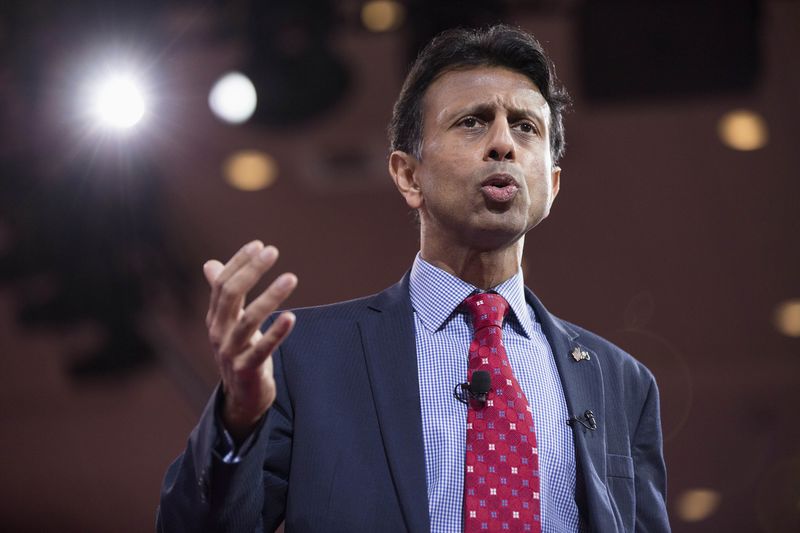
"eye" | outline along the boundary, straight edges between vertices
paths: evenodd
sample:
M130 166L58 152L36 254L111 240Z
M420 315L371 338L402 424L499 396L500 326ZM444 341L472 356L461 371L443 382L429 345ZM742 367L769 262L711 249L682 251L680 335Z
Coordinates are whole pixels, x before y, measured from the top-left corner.
M531 123L529 122L521 122L516 125L519 130L523 133L529 134L530 133L537 133L536 127Z
M470 129L477 127L479 123L478 119L472 116L469 116L464 118L460 121L459 125L464 127Z

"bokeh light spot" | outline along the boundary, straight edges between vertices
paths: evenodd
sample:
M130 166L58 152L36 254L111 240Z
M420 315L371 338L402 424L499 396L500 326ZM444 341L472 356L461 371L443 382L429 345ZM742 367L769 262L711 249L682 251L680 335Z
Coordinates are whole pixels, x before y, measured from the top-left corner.
M760 149L768 143L768 129L765 119L759 114L753 111L744 109L738 109L727 113L720 119L718 126L718 132L723 143L734 150L749 151Z
M405 8L401 3L391 0L371 0L362 5L361 18L364 27L373 32L384 32L394 30L401 26L405 17Z
M681 520L688 522L695 522L704 520L713 514L718 508L721 501L721 495L716 491L709 489L692 489L684 492L678 499L676 507L677 513Z
M222 120L229 123L238 124L247 121L254 113L257 103L257 95L255 87L250 79L242 73L236 72L229 72L216 81L209 94L209 105L213 113Z
M235 152L225 161L223 170L226 181L234 188L245 191L257 191L271 186L277 178L278 167L274 159L264 152L253 150Z
M780 304L776 309L774 317L775 326L779 332L790 337L800 337L800 299L790 299Z

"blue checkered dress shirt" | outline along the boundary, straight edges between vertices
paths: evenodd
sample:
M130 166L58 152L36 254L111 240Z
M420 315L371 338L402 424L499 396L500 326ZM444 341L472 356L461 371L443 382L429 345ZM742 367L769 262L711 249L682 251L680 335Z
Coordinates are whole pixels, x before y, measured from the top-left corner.
M462 301L477 288L426 262L418 254L410 273L410 294L414 316L429 508L432 532L462 532L462 515L467 406L453 398L453 387L467 379L468 348L472 337L472 325L467 313L459 308ZM572 431L566 423L568 416L563 391L551 349L532 308L526 304L522 275L521 271L493 289L509 302L510 310L503 327L503 342L515 375L533 410L539 452L541 481L542 532L579 532L579 516L575 499L576 463Z

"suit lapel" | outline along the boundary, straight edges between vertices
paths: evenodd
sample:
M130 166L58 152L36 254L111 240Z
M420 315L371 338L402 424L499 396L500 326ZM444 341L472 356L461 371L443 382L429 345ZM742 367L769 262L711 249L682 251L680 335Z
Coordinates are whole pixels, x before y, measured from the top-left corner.
M408 274L401 282L378 295L370 304L365 318L359 321L359 325L366 363L385 451L408 530L414 532L430 531L425 473L425 464L413 313L408 293Z
M611 522L604 520L603 515L610 514L612 508L606 489L606 463L605 412L602 372L599 356L581 343L577 332L550 314L530 290L526 288L526 299L533 308L551 347L560 376L570 417L582 418L587 410L591 410L597 422L597 429L591 430L578 423L573 423L574 440L576 449L579 505L583 510L584 517L590 524L614 523L613 517L609 516ZM579 356L582 349L588 358ZM578 360L573 354L577 347ZM580 501L585 496L586 502Z
M368 313L359 323L366 364L386 455L408 531L430 531L416 351L413 312L408 294L408 274L401 282L379 294L370 302ZM579 424L573 424L578 470L579 499L585 498L585 502L579 502L585 519L591 525L614 522L606 486L605 410L602 371L598 355L581 344L578 333L549 313L530 290L526 288L526 300L533 308L551 347L560 376L569 415L581 417L591 409L597 422L597 429L591 430ZM577 360L572 355L575 348L586 351L590 357Z

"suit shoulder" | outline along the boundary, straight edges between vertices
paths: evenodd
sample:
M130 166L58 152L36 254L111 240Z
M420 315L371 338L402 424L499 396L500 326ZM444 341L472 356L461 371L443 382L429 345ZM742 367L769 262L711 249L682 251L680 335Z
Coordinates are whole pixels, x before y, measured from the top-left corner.
M372 313L392 308L398 305L410 308L406 276L399 282L378 293L349 300L327 304L291 309L297 317L297 325L303 327L314 327L326 324L330 325L358 321ZM273 313L271 320L276 317L278 313Z
M368 311L370 302L376 295L372 295L351 300L321 305L278 310L272 313L262 325L260 330L265 331L282 312L291 311L297 318L295 330L302 329L309 327L313 329L325 324L330 325L344 321L356 321Z
M349 320L358 319L372 312L393 308L397 306L410 307L410 301L408 293L408 272L400 281L389 287L377 293L349 300L328 304L294 309L293 312L307 321L324 320Z
M368 309L372 301L376 298L375 294L366 296L344 301L314 306L303 307L292 309L299 319L310 320L337 320L357 318L361 314Z

